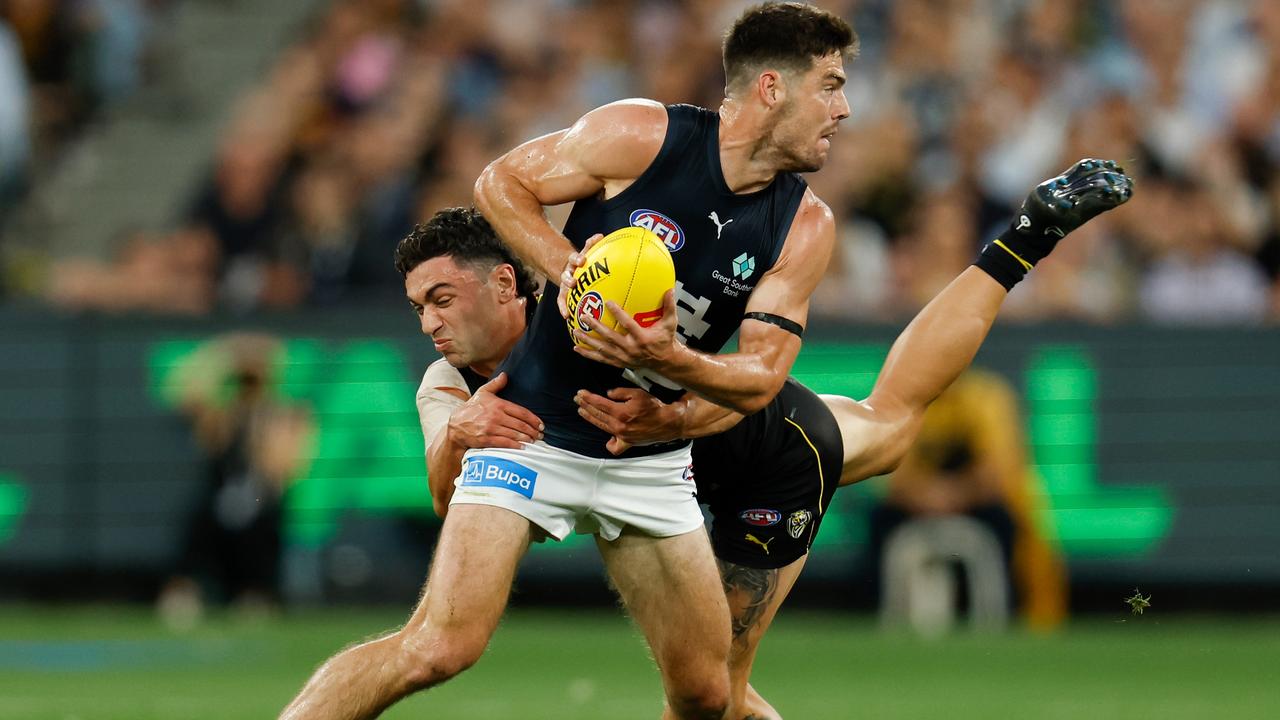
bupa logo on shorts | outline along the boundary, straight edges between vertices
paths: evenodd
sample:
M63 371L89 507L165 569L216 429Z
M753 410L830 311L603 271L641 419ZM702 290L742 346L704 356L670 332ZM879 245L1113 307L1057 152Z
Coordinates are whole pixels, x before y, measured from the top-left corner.
M779 511L771 509L760 508L743 510L739 516L744 522L755 526L766 527L775 525L781 521L782 515Z
M631 226L643 228L653 233L662 240L670 252L675 252L681 249L685 242L685 235L680 226L667 216L659 212L647 209L636 209L630 215L629 222Z
M528 498L532 498L537 476L537 472L516 462L493 456L473 456L467 459L463 469L461 485L469 487L490 487L507 489L520 494Z

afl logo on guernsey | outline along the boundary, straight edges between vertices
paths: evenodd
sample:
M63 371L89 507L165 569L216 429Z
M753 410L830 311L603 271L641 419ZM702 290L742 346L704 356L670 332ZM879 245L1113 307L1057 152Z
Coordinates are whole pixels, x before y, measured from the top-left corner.
M661 213L647 209L636 209L630 215L629 220L630 226L643 228L653 233L662 240L671 253L680 250L685 243L685 235L682 229L670 218Z

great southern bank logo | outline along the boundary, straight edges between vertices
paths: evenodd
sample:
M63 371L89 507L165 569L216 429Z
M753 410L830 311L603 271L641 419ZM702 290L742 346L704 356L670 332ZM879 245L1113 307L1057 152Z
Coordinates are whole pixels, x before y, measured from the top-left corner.
M670 252L675 252L681 249L685 243L685 234L678 224L670 218L659 212L647 209L637 209L630 214L629 221L630 226L643 228L652 232L663 241Z
M492 456L473 456L467 459L463 469L461 486L470 487L491 487L507 489L531 499L536 484L537 472L520 464L503 458Z
M755 285L744 282L754 274L756 267L756 258L744 252L732 260L731 265L734 278L728 276L715 269L712 273L713 278L725 285L722 292L732 297L739 297L743 292L750 293Z

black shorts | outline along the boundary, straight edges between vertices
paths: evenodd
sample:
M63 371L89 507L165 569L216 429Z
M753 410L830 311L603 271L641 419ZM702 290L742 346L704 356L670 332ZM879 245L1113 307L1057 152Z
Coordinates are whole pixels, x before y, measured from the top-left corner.
M783 567L806 555L840 479L843 462L843 443L835 417L817 395L790 378L770 405L722 435L696 440L693 445L693 470L700 502L707 505L712 516L711 539L717 558L747 567L770 569Z

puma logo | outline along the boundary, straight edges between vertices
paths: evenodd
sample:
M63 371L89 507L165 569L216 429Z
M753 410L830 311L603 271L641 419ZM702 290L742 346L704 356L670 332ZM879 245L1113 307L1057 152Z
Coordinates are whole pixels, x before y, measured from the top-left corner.
M717 240L720 239L723 228L734 221L732 218L729 219L722 223L721 223L717 212L711 211L708 217L717 227Z
M763 542L751 533L746 533L745 539L762 547L766 555L770 554L768 545L777 538L770 538L767 542Z

